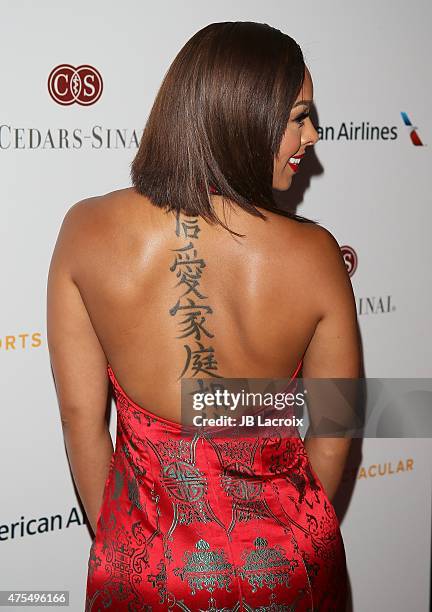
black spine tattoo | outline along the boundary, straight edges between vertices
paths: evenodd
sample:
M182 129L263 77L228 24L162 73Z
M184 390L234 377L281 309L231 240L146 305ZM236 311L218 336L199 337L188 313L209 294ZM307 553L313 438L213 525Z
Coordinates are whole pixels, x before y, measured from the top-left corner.
M186 361L182 371L177 380L181 379L185 374L195 376L202 373L218 378L224 378L217 373L218 366L214 346L208 344L208 339L214 338L214 334L207 329L206 322L206 315L214 313L212 307L207 303L202 303L208 298L199 289L202 272L206 265L205 261L198 256L194 241L198 240L200 230L197 216L181 220L178 212L176 218L176 235L188 241L186 245L176 249L171 249L175 254L175 258L169 270L176 273L176 277L179 279L175 287L184 285L186 288L177 301L169 310L169 315L181 317L179 324L181 334L176 338L189 338L192 344L184 344L186 355Z

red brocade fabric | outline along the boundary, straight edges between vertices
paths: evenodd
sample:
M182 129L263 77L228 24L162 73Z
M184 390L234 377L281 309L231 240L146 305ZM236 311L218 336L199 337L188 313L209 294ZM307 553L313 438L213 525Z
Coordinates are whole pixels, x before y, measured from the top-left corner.
M196 433L187 437L178 423L160 418L133 402L119 384L109 364L108 374L112 383L117 409L117 432L116 449L112 457L97 520L96 533L89 553L85 611L151 611L168 610L225 612L231 610L282 612L345 611L347 573L344 545L335 511L309 461L299 433L287 437L276 432L257 435L248 434L214 438ZM301 361L291 380L296 383Z

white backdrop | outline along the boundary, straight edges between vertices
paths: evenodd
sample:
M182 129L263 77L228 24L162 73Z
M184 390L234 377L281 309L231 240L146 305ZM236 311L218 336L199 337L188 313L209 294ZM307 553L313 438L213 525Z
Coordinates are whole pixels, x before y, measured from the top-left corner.
M432 121L429 109L432 91L428 63L432 50L430 31L432 4L426 0L412 0L298 2L283 0L160 1L153 3L134 0L121 4L113 1L2 1L0 29L1 96L0 101L0 254L1 270L0 347L2 444L0 450L0 589L68 589L73 612L83 609L87 562L91 540L68 468L47 347L45 313L46 278L51 254L63 216L73 202L129 185L129 166L151 105L164 73L177 52L191 35L209 22L233 20L266 22L293 36L302 48L313 79L317 120L322 136L287 195L299 213L317 219L333 233L340 244L355 250L357 267L352 277L362 335L367 377L430 377L432 372L430 325L432 295L429 277L432 213L430 190ZM429 608L431 513L431 441L427 439L369 439L354 453L336 504L341 514L352 598L351 608L357 612L407 611L426 612ZM54 67L87 65L99 72L103 83L99 99L92 104L60 104L51 96L47 80ZM401 113L405 111L423 145L414 145ZM110 429L114 435L116 422L113 409Z

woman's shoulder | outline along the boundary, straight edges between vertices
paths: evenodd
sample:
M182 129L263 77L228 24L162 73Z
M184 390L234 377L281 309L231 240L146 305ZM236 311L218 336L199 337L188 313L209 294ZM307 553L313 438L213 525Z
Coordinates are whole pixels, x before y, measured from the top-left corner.
M98 195L86 197L72 204L67 210L65 216L65 220L69 222L81 222L90 221L101 217L105 220L109 221L112 214L120 214L135 195L133 188L122 188Z
M110 252L114 249L119 252L128 239L126 228L135 228L134 212L142 217L142 206L140 213L131 201L133 194L130 189L126 188L99 195L84 198L76 202L67 208L59 229L56 244L56 252L61 255L65 261L69 261L74 268L81 267L80 263L84 262L86 267L90 267L94 261L95 265Z
M304 242L306 248L317 254L329 256L340 253L340 247L336 238L329 229L320 224L310 223L296 223L297 228Z
M295 267L302 274L304 279L318 290L324 286L330 278L337 279L345 285L348 275L342 252L337 239L329 229L320 224L291 221L287 225L287 234L291 241L290 253L295 253Z
M135 223L144 219L147 206L137 206L137 193L131 188L123 188L106 193L84 198L74 203L67 209L63 219L61 228L63 233L68 234L82 243L94 241L99 237L109 238L112 234L119 238L123 235L123 230L135 227ZM139 196L142 205L143 196Z
M330 230L319 223L300 221L293 218L284 218L280 225L283 235L288 238L295 247L296 251L303 257L307 257L308 260L313 259L332 259L341 257L340 247L336 238Z
M332 304L338 295L343 297L346 302L352 302L353 294L352 285L341 248L336 238L330 230L320 225L305 224L302 230L305 237L304 242L305 250L303 260L308 263L305 272L313 290L323 300L327 299Z

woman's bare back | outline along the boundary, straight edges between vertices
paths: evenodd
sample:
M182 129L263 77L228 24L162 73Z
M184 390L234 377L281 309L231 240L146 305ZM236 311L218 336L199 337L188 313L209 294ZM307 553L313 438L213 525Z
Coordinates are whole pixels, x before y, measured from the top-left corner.
M102 349L120 384L136 403L164 418L178 420L180 415L180 377L289 377L305 353L325 310L325 294L319 295L322 267L318 244L325 229L264 211L268 221L247 214L236 206L227 208L224 216L221 197L213 196L216 213L231 229L246 236L242 239L232 235L219 225L211 225L199 217L176 216L155 206L131 187L81 202L70 210L68 247L63 247L64 255Z

